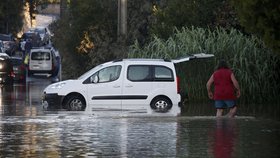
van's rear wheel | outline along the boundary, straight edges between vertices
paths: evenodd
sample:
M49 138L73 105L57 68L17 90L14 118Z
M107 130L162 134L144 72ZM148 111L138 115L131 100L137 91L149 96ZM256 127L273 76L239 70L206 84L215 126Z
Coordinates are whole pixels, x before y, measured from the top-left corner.
M152 101L151 106L151 108L157 112L166 112L171 109L172 105L171 101L168 99L164 97L160 97L156 98Z
M70 96L68 99L67 97L66 106L67 110L72 111L81 111L85 110L85 106L86 107L84 99L80 96L76 95L74 95Z

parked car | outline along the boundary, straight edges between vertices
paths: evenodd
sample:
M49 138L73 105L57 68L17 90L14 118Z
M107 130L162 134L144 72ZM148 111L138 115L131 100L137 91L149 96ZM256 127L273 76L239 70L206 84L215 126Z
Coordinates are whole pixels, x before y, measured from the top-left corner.
M21 49L25 48L24 47L23 42L25 45L26 41L30 40L32 44L32 47L38 47L42 46L42 44L41 39L39 34L35 32L26 32L22 35L21 40Z
M47 45L49 43L51 36L51 34L48 28L46 27L41 26L37 26L37 27L30 29L30 32L37 32L40 36L41 41L43 45Z
M48 48L43 47L39 48L32 48L29 54L28 65L28 75L39 74L44 74L52 76L55 75L56 71L58 67L58 62L55 60L57 60L56 51L52 48Z
M3 41L0 40L0 53L5 53L6 52Z
M26 80L26 70L23 58L21 57L11 57L11 59L13 67L14 77L14 81L16 81L21 82Z
M0 83L2 84L9 83L13 83L13 80L14 76L12 63L9 56L5 53L0 53Z
M3 42L4 46L5 53L9 54L7 55L12 55L17 49L17 44L15 39L10 33L9 35L5 34L0 34L0 40Z

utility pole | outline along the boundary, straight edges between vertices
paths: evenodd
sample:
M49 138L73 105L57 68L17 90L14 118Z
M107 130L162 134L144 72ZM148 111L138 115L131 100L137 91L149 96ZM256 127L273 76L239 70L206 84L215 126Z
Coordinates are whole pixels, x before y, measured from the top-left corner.
M127 0L118 0L118 37L121 38L126 37L127 33Z
M29 0L29 10L30 22L32 28L33 26L33 19L34 9L34 5L33 0Z

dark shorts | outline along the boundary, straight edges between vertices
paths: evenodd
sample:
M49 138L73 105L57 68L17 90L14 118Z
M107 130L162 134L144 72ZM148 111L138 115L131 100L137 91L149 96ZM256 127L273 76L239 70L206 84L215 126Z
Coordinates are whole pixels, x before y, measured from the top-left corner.
M236 101L234 100L215 100L215 106L217 109L232 108L235 106L236 106Z

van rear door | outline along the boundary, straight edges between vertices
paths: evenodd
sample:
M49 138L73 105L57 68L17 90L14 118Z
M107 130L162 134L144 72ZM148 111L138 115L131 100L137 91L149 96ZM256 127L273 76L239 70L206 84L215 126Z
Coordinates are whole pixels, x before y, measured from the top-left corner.
M47 51L43 51L40 50L32 52L31 53L29 61L29 70L34 71L51 71L52 69L52 57L51 52Z
M214 55L212 54L198 53L200 54L194 54L190 56L180 58L171 60L174 64L175 64L188 61L195 59L199 59L208 58L214 57Z

